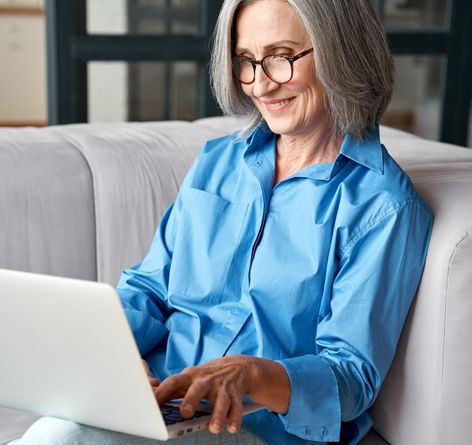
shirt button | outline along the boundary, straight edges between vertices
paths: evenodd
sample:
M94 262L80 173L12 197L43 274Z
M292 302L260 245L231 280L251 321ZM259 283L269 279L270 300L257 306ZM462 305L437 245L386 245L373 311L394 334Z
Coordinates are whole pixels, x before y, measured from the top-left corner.
M326 427L322 427L320 431L320 433L322 437L326 437L327 433L328 433Z
M262 161L258 160L257 162L256 160L256 164L255 162L256 166L258 166L258 167L262 165Z

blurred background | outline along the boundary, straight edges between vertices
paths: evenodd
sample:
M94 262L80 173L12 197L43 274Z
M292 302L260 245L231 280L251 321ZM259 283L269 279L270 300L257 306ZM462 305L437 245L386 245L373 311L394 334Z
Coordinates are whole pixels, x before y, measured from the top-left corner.
M142 121L176 119L190 120L219 113L208 86L207 68L211 33L221 4L221 0L0 0L0 126L44 125L78 122ZM472 146L471 88L472 72L472 17L471 0L372 0L384 22L395 57L396 73L394 97L382 123L432 139Z

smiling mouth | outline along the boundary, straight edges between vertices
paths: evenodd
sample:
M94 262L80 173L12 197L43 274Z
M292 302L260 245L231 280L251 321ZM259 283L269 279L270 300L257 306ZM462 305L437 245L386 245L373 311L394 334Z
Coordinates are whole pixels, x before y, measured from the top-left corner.
M294 97L290 97L292 98L283 99L278 101L264 102L264 104L266 108L269 112L275 112L284 110L294 99Z

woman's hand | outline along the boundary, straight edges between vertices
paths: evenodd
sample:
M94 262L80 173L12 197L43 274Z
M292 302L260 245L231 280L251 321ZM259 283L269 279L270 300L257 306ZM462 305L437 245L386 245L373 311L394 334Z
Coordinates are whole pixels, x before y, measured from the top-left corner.
M213 404L213 411L210 422L209 429L212 433L220 433L226 420L228 432L235 433L240 429L243 413L243 398L247 395L255 402L264 405L274 411L285 413L288 408L290 393L290 386L288 377L283 367L279 364L273 361L250 356L235 355L213 360L201 365L184 369L181 373L167 378L154 391L160 406L171 399L183 398L180 410L183 417L191 417L202 399L212 400Z
M160 381L154 377L151 371L150 370L148 363L143 359L142 358L142 362L147 375L150 383L153 389L158 387L160 385Z

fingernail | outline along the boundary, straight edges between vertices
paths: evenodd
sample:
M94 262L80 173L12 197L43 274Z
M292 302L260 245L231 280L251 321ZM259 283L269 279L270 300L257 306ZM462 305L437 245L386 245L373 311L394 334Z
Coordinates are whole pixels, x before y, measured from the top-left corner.
M189 413L192 413L193 411L193 406L190 404L186 404L183 408L183 410Z
M214 430L219 432L221 429L221 423L218 421L213 421L211 425Z
M236 424L231 424L228 428L229 433L233 433L231 434L237 433L238 429Z

